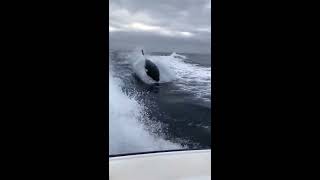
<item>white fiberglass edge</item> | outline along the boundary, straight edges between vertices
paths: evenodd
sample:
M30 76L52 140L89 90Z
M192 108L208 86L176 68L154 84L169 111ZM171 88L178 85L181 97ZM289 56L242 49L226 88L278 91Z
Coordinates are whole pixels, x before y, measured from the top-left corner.
M187 151L169 152L135 155L125 156L119 157L109 158L109 180L165 180L207 180L211 179L211 150L196 150L192 151Z

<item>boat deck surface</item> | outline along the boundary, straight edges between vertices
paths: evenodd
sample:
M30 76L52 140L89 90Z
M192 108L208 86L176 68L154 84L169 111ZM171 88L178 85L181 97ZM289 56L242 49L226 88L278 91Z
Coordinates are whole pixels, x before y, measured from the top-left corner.
M211 150L196 150L192 151L184 151L172 152L156 153L135 155L127 156L115 157L109 158L109 180L207 180L211 179Z

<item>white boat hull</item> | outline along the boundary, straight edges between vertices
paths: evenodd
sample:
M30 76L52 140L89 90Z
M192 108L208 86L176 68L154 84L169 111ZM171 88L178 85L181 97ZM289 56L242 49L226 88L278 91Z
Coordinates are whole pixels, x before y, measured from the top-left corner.
M211 150L195 150L191 151L186 151L166 152L146 154L125 156L109 158L109 180L207 180L211 179Z

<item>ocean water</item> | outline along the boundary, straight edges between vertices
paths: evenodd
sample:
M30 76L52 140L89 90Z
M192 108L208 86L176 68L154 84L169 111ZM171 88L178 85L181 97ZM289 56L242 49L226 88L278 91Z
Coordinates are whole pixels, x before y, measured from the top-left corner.
M201 54L166 52L146 52L144 57L139 50L125 51L109 50L109 155L128 153L133 153L151 151L197 148L202 149L211 148L211 54ZM144 67L144 62L145 57L151 60L157 65L160 71L160 83L156 84L146 75Z

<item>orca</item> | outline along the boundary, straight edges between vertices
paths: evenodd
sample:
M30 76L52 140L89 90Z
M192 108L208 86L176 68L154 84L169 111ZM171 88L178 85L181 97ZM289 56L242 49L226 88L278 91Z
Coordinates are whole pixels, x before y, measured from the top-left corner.
M145 59L145 68L146 74L154 80L154 81L159 82L160 78L160 73L158 68L151 60L147 59ZM144 53L142 49L142 53L144 56Z

